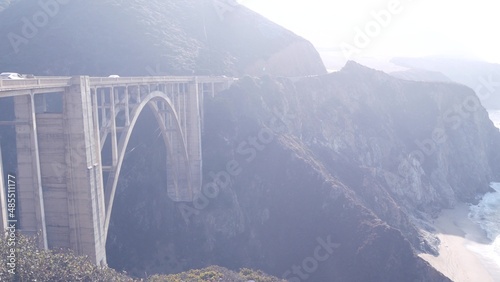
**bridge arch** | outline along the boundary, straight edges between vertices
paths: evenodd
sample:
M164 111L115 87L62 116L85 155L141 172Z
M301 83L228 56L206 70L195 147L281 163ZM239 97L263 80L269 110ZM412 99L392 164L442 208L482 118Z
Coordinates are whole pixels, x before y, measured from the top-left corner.
M190 176L190 167L185 132L182 131L180 119L170 98L164 93L160 91L153 91L144 97L132 110L130 116L130 123L124 130L120 138L118 145L118 159L115 168L109 174L105 189L105 205L106 209L104 228L104 238L107 238L115 194L127 147L138 119L140 115L146 106L150 107L160 128L167 152L167 189L169 197L173 200L177 200L180 193L180 189L187 190L190 198L193 193Z

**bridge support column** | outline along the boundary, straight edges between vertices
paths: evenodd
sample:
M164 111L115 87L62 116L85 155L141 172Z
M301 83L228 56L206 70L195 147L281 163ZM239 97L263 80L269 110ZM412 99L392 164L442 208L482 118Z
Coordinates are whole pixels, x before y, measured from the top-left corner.
M104 221L105 220L104 195L102 180L102 168L101 164L97 122L91 96L88 77L74 77L70 86L60 96L62 107L58 113L46 113L43 96L40 104L35 105L34 95L26 96L18 96L14 98L16 120L27 120L29 123L16 125L16 141L18 165L18 206L21 231L28 235L38 234L43 248L60 249L72 249L77 255L86 255L96 264L106 264Z
M7 227L7 210L6 191L6 186L4 181L5 177L5 175L3 171L3 165L1 147L0 145L0 228L2 228L1 232L0 233L3 234Z
M18 168L17 181L17 206L19 214L19 225L21 232L29 236L38 235L40 248L48 249L45 219L45 210L42 185L41 180L40 155L38 140L38 135L34 94L30 95L18 96L14 97L14 107L16 120L29 121L25 124L20 124L16 125L16 144Z
M201 192L202 178L202 150L201 146L202 118L200 108L200 104L198 84L195 77L194 82L188 84L188 91L186 94L186 100L187 98L186 107L187 112L186 121L187 121L185 134L187 143L190 172L190 180L192 192L194 194Z
M96 117L92 108L89 77L73 77L72 85L64 96L64 108L63 112L65 143L65 159L67 186L67 202L69 218L69 230L70 248L80 255L86 255L97 264L106 264L105 236L104 224L105 220L104 191L101 178L102 168L100 157L100 152L98 128L94 127Z

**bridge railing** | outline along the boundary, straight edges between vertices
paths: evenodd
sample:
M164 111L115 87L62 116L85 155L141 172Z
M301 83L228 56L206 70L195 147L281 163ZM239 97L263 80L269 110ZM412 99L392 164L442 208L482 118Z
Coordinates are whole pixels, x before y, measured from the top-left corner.
M116 78L110 77L90 77L90 86L104 86L106 87L113 86L141 84L169 83L190 83L194 82L201 83L231 83L238 79L234 78L219 76L213 77L209 76L152 76L148 77L120 77ZM0 93L9 91L37 89L50 88L61 88L69 86L73 83L72 77L36 77L38 78L18 79L0 79Z
M71 77L48 77L46 78L24 79L0 79L0 91L11 90L29 89L33 88L56 87L64 87L70 85Z
M181 77L175 76L169 77L165 76L163 77L122 77L118 78L100 77L90 77L90 84L93 86L105 85L114 84L135 84L158 83L186 83L195 81L195 77Z
M197 76L152 76L150 77L119 77L115 78L103 77L90 77L90 84L93 86L97 86L113 84L136 84L159 83L187 83L191 82L206 83L214 82L217 83L232 82L238 79L235 78L223 77Z

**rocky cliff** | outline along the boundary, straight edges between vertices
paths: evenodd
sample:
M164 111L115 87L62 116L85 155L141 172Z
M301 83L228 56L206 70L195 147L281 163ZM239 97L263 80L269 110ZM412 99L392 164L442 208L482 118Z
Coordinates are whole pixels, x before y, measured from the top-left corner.
M421 228L440 209L453 206L457 201L474 201L476 195L486 192L490 181L499 180L499 156L500 136L471 89L457 84L404 81L350 62L339 72L327 75L317 53L308 42L244 8L223 0L222 8L219 1L96 1L34 1L18 0L0 15L0 35L8 40L0 40L0 69L5 70L48 75L102 75L223 74L236 76L250 74L213 99L206 99L203 143L204 181L202 192L193 203L172 203L166 195L165 152L150 111L142 115L127 152L113 211L107 245L109 265L139 276L160 273L171 273L216 264L233 269L251 267L294 281L449 281L415 254L421 251L434 252L434 242ZM0 113L5 113L9 103L2 103Z
M489 190L489 182L500 178L498 164L499 156L500 136L473 91L467 87L451 83L422 83L400 80L351 62L340 73L303 80L295 84L296 91L303 96L299 104L309 113L300 121L301 130L297 129L305 143L328 168L330 172L355 191L362 202L386 222L402 231L412 243L415 248L432 252L432 246L424 240L415 238L414 226L422 218L435 215L440 209L451 207L458 201L474 202L476 196Z
M217 264L233 268L244 266L258 268L293 281L384 281L445 281L447 280L414 254L421 251L435 252L435 240L420 228L440 209L453 206L457 201L475 201L475 196L488 191L488 181L498 180L500 133L494 127L471 89L453 83L426 83L401 80L350 62L339 73L293 80L267 77L257 78L245 77L231 88L206 104L206 124L203 142L204 152L205 182L201 193L195 202L175 206L166 199L161 213L151 210L148 214L158 218L136 214L133 222L146 221L162 239L156 238L162 247L154 247L155 261L141 266L134 260L119 260L138 251L123 242L123 232L131 227L130 219L115 220L112 231L116 244L109 244L110 262L127 269L142 269L170 271L192 265ZM121 193L117 204L130 211L131 206L146 206L147 199L136 202L138 197ZM130 182L140 176L131 174L121 187L125 191L134 191ZM157 165L141 164L148 171L163 171ZM162 193L157 191L153 198L158 202Z
M222 74L236 76L244 74L266 74L294 76L320 74L327 72L318 54L309 42L233 1L227 0L148 1L134 0L118 1L82 0L64 1L60 0L38 1L17 0L4 12L0 13L0 37L6 39L0 41L0 70L41 75L72 75L81 74L99 76L114 74L123 76L181 74Z
M472 201L475 195L486 192L490 180L498 179L498 153L499 135L472 89L453 83L421 83L395 79L381 72L375 71L350 62L341 72L326 76L304 80L294 85L299 93L306 93L300 103L302 108L307 108L309 113L302 123L302 127L307 130L301 135L314 150L328 152L328 158L333 165L339 162L355 163L358 167L374 169L373 174L375 178L383 179L382 183L394 197L410 201L403 205L430 211L434 207L452 206L455 200ZM322 128L326 122L330 122L327 131ZM318 156L325 157L323 152Z

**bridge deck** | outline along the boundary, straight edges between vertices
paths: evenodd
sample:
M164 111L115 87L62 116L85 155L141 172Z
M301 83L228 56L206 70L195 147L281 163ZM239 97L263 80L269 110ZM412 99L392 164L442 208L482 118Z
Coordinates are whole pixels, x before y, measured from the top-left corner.
M38 94L58 92L63 92L65 88L73 84L73 77L38 77L40 78L11 80L9 79L0 79L0 98L25 95L33 93L34 94ZM90 86L115 87L143 84L174 83L187 83L195 81L199 83L221 83L232 82L236 80L235 78L230 78L222 76L215 77L207 76L160 76L156 77L122 77L118 78L100 77L90 77Z

